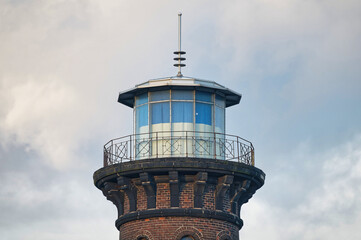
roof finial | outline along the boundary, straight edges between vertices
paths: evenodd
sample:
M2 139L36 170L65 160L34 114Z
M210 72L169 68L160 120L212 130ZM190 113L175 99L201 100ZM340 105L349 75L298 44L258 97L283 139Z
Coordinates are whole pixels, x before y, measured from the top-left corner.
M182 77L183 76L181 72L181 67L187 66L184 64L180 62L187 59L183 57L180 56L187 53L183 51L181 51L181 19L182 13L178 13L178 51L177 51L173 53L177 55L177 57L173 59L179 62L173 65L177 67L178 67L178 72L177 76L180 77Z

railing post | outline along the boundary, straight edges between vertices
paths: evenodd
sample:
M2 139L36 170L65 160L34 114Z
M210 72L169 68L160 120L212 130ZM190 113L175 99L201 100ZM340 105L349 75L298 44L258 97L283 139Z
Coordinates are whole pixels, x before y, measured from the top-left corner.
M187 138L188 134L187 135L188 131L186 131L186 135L185 139L186 143L186 157L188 157L188 136Z
M213 146L214 150L213 148L214 155L214 159L217 159L216 154L216 133L214 132L213 136L214 140Z
M240 162L240 158L239 147L239 138L237 135L237 156L238 162Z
M130 144L129 142L130 148L130 153L129 158L131 162L132 158L132 135L130 135L130 141L129 139Z
M109 163L112 164L114 163L114 159L113 159L115 155L115 151L113 143L113 139L111 142L111 155L109 159Z
M253 146L251 143L251 162L252 166L255 166L255 155Z
M107 163L107 158L106 149L104 146L103 153L103 165L105 168L108 164Z
M158 158L158 132L156 132L156 158Z
M153 133L149 132L148 137L148 149L149 147L148 152L148 158L151 158L153 154L152 149L153 151L152 146L153 148L152 143L152 138L151 134Z

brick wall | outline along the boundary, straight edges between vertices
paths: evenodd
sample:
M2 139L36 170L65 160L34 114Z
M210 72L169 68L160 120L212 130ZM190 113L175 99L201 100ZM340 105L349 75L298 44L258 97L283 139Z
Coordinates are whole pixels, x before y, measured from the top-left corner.
M157 209L166 208L170 208L170 193L169 184L167 183L158 183L157 186L157 192L156 203L156 207Z
M192 208L193 206L194 193L193 184L194 183L191 182L187 183L182 183L180 186L180 207L183 208Z
M205 209L214 210L215 208L215 192L216 188L215 185L207 184L205 188L204 193L202 198L203 202L203 206Z
M169 216L167 217L151 217L144 219L129 221L119 226L120 236L119 240L137 240L141 237L145 237L150 240L153 239L161 240L162 239L177 240L188 233L199 240L216 239L222 240L229 239L239 239L239 226L226 221L217 219L200 217ZM156 209L167 209L171 208L171 194L169 178L163 175L161 176L153 176L154 181L156 200ZM178 208L185 209L190 209L194 208L195 190L196 185L194 180L196 176L189 175L183 178L188 180L179 182L179 204ZM217 178L213 178L210 182L205 181L202 196L202 209L214 211L216 210ZM136 189L136 211L143 211L147 210L147 193L143 187L139 178L134 178L130 181L134 189ZM230 203L229 190L224 198L222 210L230 213ZM124 216L130 213L129 200L127 194L124 194Z
M228 239L239 239L239 231L238 227L228 222L214 219L185 217L158 217L156 218L152 218L132 221L124 224L120 227L120 240L137 240L140 236L146 237L150 240L178 240L183 236L187 234L192 234L195 239L206 240L220 240L227 239L226 236L231 237Z

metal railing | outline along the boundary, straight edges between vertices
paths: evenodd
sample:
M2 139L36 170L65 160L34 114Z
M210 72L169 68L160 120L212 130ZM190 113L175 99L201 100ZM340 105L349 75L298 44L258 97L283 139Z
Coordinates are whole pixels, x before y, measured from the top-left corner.
M220 160L237 161L254 166L255 162L254 157L254 148L251 142L237 136L211 132L179 131L168 131L166 132L155 132L140 134L135 134L122 137L111 140L104 145L104 166L130 161L152 158L180 157L203 158L207 158Z

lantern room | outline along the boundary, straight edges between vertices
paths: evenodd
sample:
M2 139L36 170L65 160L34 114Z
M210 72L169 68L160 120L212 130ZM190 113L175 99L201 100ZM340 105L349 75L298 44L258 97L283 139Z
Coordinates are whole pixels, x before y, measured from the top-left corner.
M240 102L241 95L215 82L180 76L165 78L152 80L135 86L135 88L120 93L117 101L133 109L134 143L135 159L141 159L147 157L188 156L211 158L217 156L223 159L221 147L225 132L225 109Z
M133 118L134 134L141 134L159 132L173 132L188 131L214 133L225 133L225 109L240 102L241 95L215 82L186 77L174 77L151 80L139 85L132 89L119 94L118 102L133 108L134 112Z

